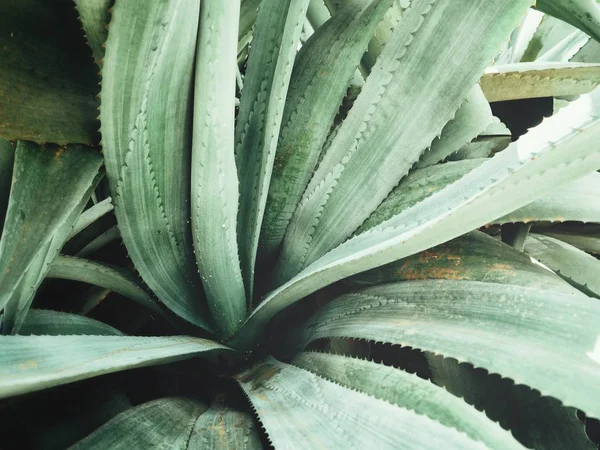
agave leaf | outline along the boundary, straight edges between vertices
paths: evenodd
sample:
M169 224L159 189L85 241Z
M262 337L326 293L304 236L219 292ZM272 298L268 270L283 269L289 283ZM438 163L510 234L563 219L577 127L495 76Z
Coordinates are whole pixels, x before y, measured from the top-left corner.
M567 406L577 407L590 416L600 418L600 407L596 400L600 387L600 338L598 324L600 317L600 305L583 295L491 283L443 280L403 282L374 287L339 297L317 313L305 328L306 343L319 338L348 337L381 341L438 353L511 378L518 384L525 384L539 390L542 394L556 397Z
M66 334L73 335L123 335L122 332L102 322L86 317L79 315L56 311L47 310L31 309L28 314L19 332L20 335L48 335L57 336Z
M124 0L117 3L113 9L104 65L102 70L101 115L103 147L116 215L122 239L140 275L161 301L181 317L204 329L211 329L200 291L200 282L195 265L189 220L190 214L189 195L191 135L190 101L194 57L199 16L199 0L146 2L142 0Z
M536 61L543 62L566 62L572 59L589 40L590 42L590 37L586 34L576 29L553 47L539 57Z
M70 239L82 231L100 218L113 211L114 207L112 203L112 199L109 197L94 205L82 213L73 227L67 239Z
M411 3L384 49L353 107L321 162L306 190L287 231L275 277L276 284L285 282L350 236L408 172L410 168L452 117L518 19L531 3L527 0L509 2L479 0L467 3L448 0L427 1ZM423 108L423 92L427 92L427 108ZM404 106L398 109L398 101Z
M147 292L140 286L139 282L134 275L123 269L115 269L101 263L70 256L58 256L52 263L47 274L47 278L54 278L78 281L109 289L131 299L161 316L163 313L159 306Z
M100 178L99 171L102 161L100 154L92 149L77 145L65 147L50 146L40 147L32 143L20 141L16 150L12 186L0 247L0 309L5 308L1 327L4 333L18 332L33 299L34 294L47 273L50 263L54 260Z
M557 292L574 293L574 289L550 271L531 262L530 258L510 246L479 231L475 231L423 252L353 276L348 281L352 286L373 286L386 283L415 280L438 279L477 281L551 289Z
M228 404L224 395L218 395L208 409L199 416L190 435L187 447L189 449L241 449L250 450L263 448L259 438L259 434L251 414L236 409Z
M598 202L598 192L600 192L600 173L594 172L571 182L564 186L550 191L530 204L492 222L497 224L521 222L527 223L533 221L563 222L568 221L589 222L600 223L600 202Z
M590 92L600 83L600 64L566 63L523 63L490 67L480 81L485 97L491 102L529 98L578 95Z
M512 33L509 40L506 44L506 46L493 63L501 65L521 62L531 46L532 42L536 38L545 15L542 13L531 8L521 20L518 27Z
M600 102L599 89L566 107L499 153L459 180L378 226L347 241L310 266L287 283L269 294L249 317L233 341L237 345L250 346L264 325L281 310L323 287L354 274L415 254L468 232L531 202L548 190L578 178L600 167L600 150L596 144L600 131L600 118L597 114Z
M9 199L10 190L11 188L15 149L12 143L1 138L0 139L0 231L3 227L4 221Z
M0 398L32 392L105 374L134 368L167 363L210 354L216 352L231 352L228 348L209 340L184 336L159 337L99 336L0 336Z
M250 50L237 119L235 134L236 145L235 149L240 185L240 205L238 217L238 238L242 270L246 286L246 294L249 301L252 297L255 261L259 237L273 165L278 137L283 115L283 111L293 64L309 0L262 0L254 29L253 44Z
M300 353L292 363L323 378L378 398L428 417L446 426L464 433L472 439L483 443L490 449L524 448L496 423L488 419L485 415L467 404L461 399L452 395L428 381L424 380L413 374L372 362L338 355L312 352Z
M453 154L449 155L446 161L459 161L469 159L487 158L500 151L504 150L512 141L512 135L509 129L498 119L494 117L494 120L490 126L472 142L466 144Z
M347 448L350 440L352 448L366 448L389 449L397 448L416 449L451 448L481 448L481 444L472 440L464 434L405 408L401 408L363 393L351 390L299 368L269 358L262 363L236 377L252 404L273 446L277 448L296 448L300 442L307 448Z
M73 143L93 144L98 141L97 102L94 97L97 92L97 77L89 57L89 49L85 46L71 0L57 0L49 3L43 0L3 0L0 5L0 27L3 31L0 37L0 131L0 137L10 140L20 139L43 143L56 143L62 145Z
M89 46L91 48L94 59L97 65L101 66L104 55L104 50L103 45L106 41L108 36L108 25L110 18L109 9L113 0L74 0L75 5Z
M76 256L82 258L88 257L106 245L120 238L119 228L116 226L110 228L95 238L81 249L81 250L77 252Z
M542 11L566 22L582 30L598 41L600 41L600 6L596 0L537 0L536 4L536 8Z
M600 63L600 42L593 40L591 40L581 48L573 58L571 58L571 62L590 63Z
M202 5L196 63L192 163L192 227L196 260L200 271L209 309L216 326L224 336L232 335L246 315L246 301L239 259L237 241L238 181L234 155L234 123L237 41L237 26L240 9L239 1L204 0Z
M538 393L526 386L514 385L512 380L502 378L497 375L491 375L480 369L475 369L467 364L459 364L454 360L433 355L426 351L432 382L445 387L448 391L484 412L491 419L499 423L504 428L510 430L515 437L528 448L551 450L562 450L566 448L575 448L583 450L592 450L596 448L586 436L584 424L578 420L576 409L563 407L558 400L550 397L540 397Z
M299 53L290 83L290 89L283 114L281 131L274 162L273 171L261 233L259 259L272 257L280 246L292 215L316 167L321 151L352 77L368 43L382 17L392 2L388 0L355 2L340 11L308 40Z
M107 449L122 450L129 450L138 448L188 449L188 440L196 420L206 410L206 406L196 400L180 397L168 397L145 403L120 413L94 432L71 447L70 450Z
M252 32L252 29L255 23L259 7L262 0L242 0L240 9L239 30L239 35L240 41L245 36Z
M586 252L594 254L600 254L600 236L592 235L593 236L560 232L548 231L542 231L544 235L549 236L569 244Z
M547 236L539 235L535 234L528 237L525 244L525 248L527 253L554 271L578 289L587 294L595 297L600 298L600 261L581 250L557 239Z
M490 106L483 93L480 86L476 85L469 93L466 100L457 111L454 119L447 123L442 131L441 136L433 141L430 148L421 157L415 167L420 168L439 163L484 132L494 121Z

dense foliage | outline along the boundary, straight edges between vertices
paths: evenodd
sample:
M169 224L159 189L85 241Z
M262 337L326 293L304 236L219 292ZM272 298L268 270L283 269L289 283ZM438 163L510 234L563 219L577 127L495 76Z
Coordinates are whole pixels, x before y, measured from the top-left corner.
M491 448L594 449L600 440L600 201L600 4L595 0L9 0L1 0L0 17L0 448L19 449L374 448Z

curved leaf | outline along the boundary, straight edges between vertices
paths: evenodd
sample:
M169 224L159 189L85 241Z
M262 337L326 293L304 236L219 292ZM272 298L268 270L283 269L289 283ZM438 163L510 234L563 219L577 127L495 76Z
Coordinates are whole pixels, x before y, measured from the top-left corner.
M524 449L512 437L497 424L459 398L452 395L428 381L424 380L413 374L372 362L338 355L312 352L300 353L293 361L293 364L331 381L413 411L464 433L474 440L482 442L491 449Z
M566 243L548 236L538 235L530 235L525 243L525 249L527 253L554 271L574 286L583 292L589 295L600 298L600 261L586 253Z
M523 63L492 67L487 70L480 83L483 91L488 101L494 102L530 98L565 96L578 95L590 92L600 84L600 64L566 63Z
M293 64L309 0L262 0L254 28L253 43L250 50L236 125L235 136L236 145L235 149L237 166L240 184L240 205L238 217L238 238L242 270L246 286L247 299L252 299L255 261L260 232L273 165L278 137L282 120L284 106Z
M105 374L134 368L167 363L231 350L210 340L183 336L161 337L97 336L0 336L0 398L32 392Z
M28 314L19 332L20 335L50 335L54 336L65 335L123 335L122 332L104 323L84 316L57 311L45 310L31 309Z
M307 448L366 448L389 449L481 448L482 446L454 429L404 408L400 408L362 393L345 388L301 369L270 358L236 377L256 411L273 446L277 448L296 448L300 442Z
M199 16L199 0L185 0L149 2L141 0L122 0L113 9L103 68L100 113L104 154L120 233L137 270L159 299L177 314L201 328L211 329L200 291L200 282L195 265L189 220L190 210L189 201L191 129L190 111L193 65Z
M250 346L268 321L280 311L321 288L341 279L422 251L461 235L529 203L549 189L573 180L600 167L600 149L596 144L600 131L600 117L597 112L600 101L600 89L566 107L501 152L456 182L369 231L347 241L310 266L287 283L269 294L250 316L232 342L240 346Z
M384 48L353 107L333 141L308 186L288 228L274 278L277 285L287 281L321 256L347 239L398 183L455 113L509 32L531 3L527 0L507 2L502 0L461 2L449 0L428 0L414 3L403 13L400 23ZM398 109L398 101L404 106Z
M299 52L292 76L282 120L282 126L275 156L272 176L261 233L259 259L272 258L281 243L292 215L313 173L336 114L366 47L382 17L392 2L388 0L354 2L338 12L309 39Z
M3 226L6 212L9 200L9 196L11 188L13 168L15 153L15 149L13 144L1 138L0 139L0 237Z
M163 314L162 310L149 294L140 286L138 281L133 275L122 269L115 269L100 263L70 256L58 256L52 263L47 274L47 278L54 278L78 281L109 289L135 301L141 305L161 315Z
M94 205L82 213L73 227L67 239L70 239L82 231L97 220L114 210L114 207L112 203L112 199L109 197Z
M549 236L567 243L586 252L594 254L600 254L600 236L594 235L575 234L569 233L549 231L540 231L545 235Z
M600 41L600 6L596 0L537 0L536 5L537 9L546 13L554 16L580 29L588 34L598 41Z
M3 0L0 4L0 29L4 30L0 35L0 131L0 137L10 140L22 139L41 143L56 143L62 145L73 143L92 144L98 142L97 102L96 97L98 80L74 10L72 0L57 0L50 3L44 0Z
M556 397L567 406L577 407L591 417L600 418L600 406L596 400L600 392L600 304L590 300L584 295L489 283L444 280L404 282L371 288L339 297L316 314L306 327L304 334L307 342L320 338L347 337L375 340L438 353L513 379L518 384L525 384L539 390L542 394Z
M50 264L56 257L99 180L102 157L97 151L81 146L56 147L51 145L43 147L20 140L16 148L12 187L2 238L0 242L0 309L5 308L1 327L4 333L18 332L33 299L34 294L47 273Z
M75 5L89 46L91 48L94 59L100 67L104 56L104 51L103 44L106 42L108 34L108 24L110 19L109 8L113 0L74 0Z
M238 182L234 154L234 123L237 41L237 26L240 10L239 1L202 0L195 78L194 119L192 158L192 229L196 259L200 271L209 309L216 327L226 336L232 335L246 315L246 301L237 245Z
M197 418L206 410L206 406L196 400L180 397L169 397L148 402L125 411L115 417L84 439L72 446L71 450L105 449L128 450L139 448L174 449L186 449L191 431Z

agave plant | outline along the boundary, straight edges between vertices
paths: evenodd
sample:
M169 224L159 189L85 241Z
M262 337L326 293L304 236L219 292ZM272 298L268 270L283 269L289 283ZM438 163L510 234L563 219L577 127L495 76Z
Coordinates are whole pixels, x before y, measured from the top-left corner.
M366 448L596 448L600 415L600 268L600 201L600 42L600 5L594 0L378 0L28 0L3 0L0 6L0 219L3 229L0 244L0 447L37 449Z

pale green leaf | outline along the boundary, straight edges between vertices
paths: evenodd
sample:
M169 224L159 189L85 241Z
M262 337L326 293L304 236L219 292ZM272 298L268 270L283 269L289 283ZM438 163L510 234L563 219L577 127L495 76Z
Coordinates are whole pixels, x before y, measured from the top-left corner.
M586 235L566 232L543 231L543 234L565 242L586 252L594 254L600 254L600 236L596 235Z
M159 306L154 300L144 289L134 275L123 269L119 269L113 268L101 263L71 256L64 256L60 255L52 263L46 276L49 278L53 278L77 281L91 284L111 290L133 300L143 306L160 315L164 314Z
M596 0L537 0L536 4L536 8L546 13L554 16L580 29L588 34L598 41L600 41L600 6Z
M587 44L583 46L580 50L571 60L571 62L592 63L600 63L600 42L594 40L590 40Z
M331 302L315 315L305 328L306 343L320 338L343 337L361 338L411 347L451 357L512 379L518 384L525 384L539 390L542 394L556 397L567 406L577 407L592 417L600 418L600 406L596 400L600 391L600 304L581 294L569 294L547 290L480 282L443 280L403 282L375 287L344 295Z
M598 112L600 101L600 89L566 107L499 153L459 180L378 226L347 241L310 266L287 283L270 293L252 313L234 340L237 345L250 346L265 324L277 313L317 290L341 279L422 251L466 233L531 202L547 191L592 172L600 167L600 149L596 144L600 135L600 116Z
M482 442L491 449L524 449L512 437L497 424L490 420L482 413L467 404L461 399L452 395L428 381L399 369L368 361L338 355L312 352L300 353L293 361L293 364L331 381L378 398L428 417L446 426L467 434L471 439Z
M100 67L104 56L104 50L103 45L106 41L108 34L108 24L110 20L109 8L112 4L112 0L74 0L75 5L89 46L91 48L94 59Z
M100 113L104 154L121 237L140 275L161 301L181 317L205 329L210 329L199 278L195 265L189 219L190 215L189 194L192 126L190 116L193 66L199 17L199 0L186 0L147 2L143 0L122 0L113 9L103 68Z
M499 47L531 2L527 0L507 2L503 0L460 2L449 0L411 2L375 65L361 92L310 182L288 228L274 278L277 284L287 281L321 256L347 239L398 183L455 113Z
M77 252L76 256L82 258L88 257L106 245L120 238L119 230L117 226L113 226L93 239L79 251Z
M525 244L525 249L527 253L554 271L570 283L587 294L595 297L600 298L600 261L581 250L557 239L547 236L534 234L529 236Z
M273 446L277 448L288 449L297 448L299 442L306 448L321 448L325 449L348 448L362 449L366 448L389 449L487 448L468 437L427 417L356 391L351 390L317 376L305 370L269 358L262 363L236 377L252 404Z
M112 199L109 197L94 205L82 213L73 227L67 239L70 239L82 231L93 223L114 210L114 207L112 203Z
M184 450L188 449L188 439L198 417L206 410L206 406L196 400L180 397L167 397L142 404L121 413L113 418L86 438L73 445L69 450L104 450L163 449Z
M246 294L249 301L252 297L255 261L260 232L283 114L284 106L298 44L309 0L262 0L260 5L253 36L253 43L250 50L236 125L235 136L236 145L235 150L240 186L240 205L238 217L238 238L242 271L246 286Z
M12 186L0 247L0 309L5 308L1 327L4 333L18 332L38 287L43 280L51 263L56 257L100 178L99 170L102 163L102 156L93 149L78 145L63 147L50 145L42 147L32 143L19 141L16 150Z
M531 8L521 20L518 27L512 32L510 38L505 44L501 52L493 63L501 65L521 62L530 49L533 40L540 41L536 38L544 19L544 14Z
M229 336L238 328L246 313L246 301L237 244L238 181L234 153L234 123L237 41L237 26L240 10L239 0L203 0L201 12L196 64L195 84L191 198L192 202L192 229L195 254L209 308L215 325L224 336Z
M228 348L209 340L184 336L159 337L99 336L0 336L0 398L36 391L101 375L134 368L168 363L200 356L207 356L215 352L230 352Z
M50 335L55 336L68 334L69 335L124 335L120 331L104 323L84 316L56 311L47 310L31 309L28 313L26 318L19 332L20 335Z
M275 157L272 176L261 233L259 259L272 258L280 246L292 215L314 171L336 114L367 45L383 15L391 4L391 0L378 0L352 3L338 12L308 40L299 53L290 83L290 89L283 114L281 131Z
M494 66L488 69L481 80L481 86L488 101L492 102L531 98L578 95L590 92L600 83L600 64L566 63L557 63L538 62L534 63L522 63L500 66Z

